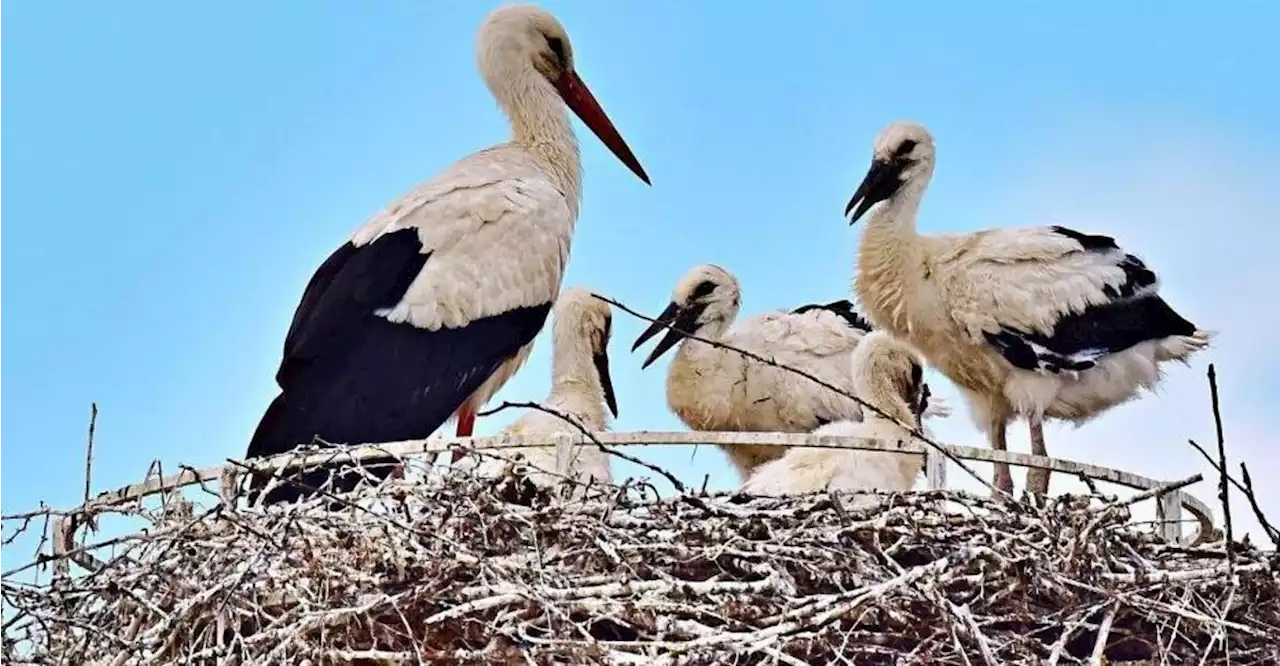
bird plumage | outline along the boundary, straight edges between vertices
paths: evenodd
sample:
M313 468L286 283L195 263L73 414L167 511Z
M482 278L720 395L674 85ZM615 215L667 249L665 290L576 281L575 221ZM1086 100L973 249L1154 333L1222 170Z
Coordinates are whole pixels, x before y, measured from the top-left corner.
M740 298L739 281L722 267L707 264L695 267L684 275L674 290L672 301L658 321L636 341L633 350L668 324L673 328L654 348L645 365L679 342L679 349L668 370L666 387L668 407L691 429L702 431L808 432L825 423L862 418L858 402L789 370L756 361L732 350L683 336L690 334L775 361L780 366L801 370L849 394L853 389L849 358L869 327L847 301L802 306L791 312L773 311L737 320ZM732 463L744 476L760 464L783 454L776 447L740 445L725 449ZM948 408L940 401L932 407L931 415L945 416Z
M919 414L925 411L928 393L918 355L913 349L883 331L874 331L863 338L850 359L855 395L885 414L889 419L868 409L862 421L843 420L824 425L812 431L814 435L850 436L876 440L911 441L906 428L919 428ZM744 493L759 495L795 494L827 490L836 491L906 491L912 488L924 465L924 458L920 455L861 450L802 447L788 450L779 458L765 463L756 468L741 487ZM854 498L854 504L871 502L871 497Z
M1001 229L962 234L920 236L915 231L915 215L934 168L933 139L921 125L895 122L878 136L871 168L845 212L854 211L854 221L869 211L859 251L855 290L871 322L906 339L967 395L977 425L989 434L995 448L1003 448L1005 424L1015 416L1026 416L1031 424L1033 453L1043 454L1043 418L1067 419L1079 424L1155 385L1161 377L1160 362L1183 359L1209 344L1210 336L1173 311L1158 293L1158 276L1140 259L1122 249L1112 237L1084 233L1060 226ZM1009 486L1007 466L997 466L997 485ZM1047 478L1035 473L1033 486L1047 486Z
M485 82L511 121L513 140L463 158L370 219L322 264L307 286L289 329L277 378L281 393L268 409L249 443L249 458L280 453L317 438L336 445L425 438L446 421L457 418L459 435L470 435L476 413L524 363L557 295L568 257L581 194L581 167L577 143L565 109L566 104L644 181L646 175L573 68L568 36L555 18L537 7L520 5L495 9L481 26L477 56ZM299 497L298 490L285 486L266 499L271 502ZM323 481L323 471L305 478Z

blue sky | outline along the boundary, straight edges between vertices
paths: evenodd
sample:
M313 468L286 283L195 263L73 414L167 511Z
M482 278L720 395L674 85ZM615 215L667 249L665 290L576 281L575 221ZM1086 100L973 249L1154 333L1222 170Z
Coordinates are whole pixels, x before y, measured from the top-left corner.
M1261 470L1276 463L1268 412L1278 398L1276 353L1267 336L1276 324L1271 257L1280 172L1268 159L1280 150L1280 95L1271 84L1280 49L1271 33L1280 8L1260 0L1213 11L1193 2L924 4L808 2L791 6L669 2L547 2L571 35L580 72L650 173L654 186L643 186L579 124L586 173L585 198L566 283L588 286L653 314L662 308L678 276L696 262L719 262L743 282L745 313L847 297L857 236L839 215L868 162L872 137L890 120L910 117L932 128L940 160L920 221L926 232L1055 222L1113 234L1161 271L1169 299L1192 320L1224 333L1215 349L1176 369L1163 390L1079 430L1049 428L1050 453L1166 478L1207 470L1184 440L1212 434L1203 374L1208 361L1219 363L1231 451ZM205 467L240 453L271 396L281 340L305 282L321 260L371 214L462 155L506 139L506 124L475 72L473 35L490 4L410 1L168 3L6 2L3 75L11 94L3 132L11 239L2 275L10 278L10 407L2 495L5 513L47 502L71 505L81 492L85 427L91 400L100 404L94 491L136 481L153 458ZM616 430L679 429L663 399L663 362L643 372L627 350L642 325L618 315L612 362L621 410ZM693 481L710 472L717 487L736 483L717 451L643 450ZM501 397L539 399L548 388L548 348L541 341L532 360ZM937 378L937 389L959 408L934 430L951 443L980 443L953 389ZM492 432L509 419L481 421L477 432ZM1280 490L1263 499L1280 514Z

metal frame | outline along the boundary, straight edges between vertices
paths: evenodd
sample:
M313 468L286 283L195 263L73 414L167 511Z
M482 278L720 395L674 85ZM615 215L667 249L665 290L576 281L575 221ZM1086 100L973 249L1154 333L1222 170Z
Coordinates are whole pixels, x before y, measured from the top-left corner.
M389 454L400 458L444 452L456 444L486 450L531 446L557 446L558 459L575 444L589 444L592 440L580 433L563 433L553 436L500 435L463 438L438 438L359 446L345 449L320 449L305 456L297 452L221 466L197 469L185 467L179 472L103 493L55 519L53 546L55 557L75 552L74 537L81 523L79 516L104 508L193 485L217 482L223 501L236 497L240 478L250 470L270 471L322 463L360 460ZM754 432L635 431L594 433L593 439L606 446L741 445L831 448L894 452L926 456L926 472L930 489L946 489L946 456L923 442L868 437ZM1141 475L1080 462L970 446L940 445L952 458L1044 469L1149 491L1167 484ZM1179 489L1158 497L1157 518L1162 521L1161 534L1170 542L1192 543L1213 530L1213 513L1206 504ZM1181 521L1184 507L1198 520L1200 527L1195 537L1184 539ZM77 564L92 570L96 562L91 557L73 557Z

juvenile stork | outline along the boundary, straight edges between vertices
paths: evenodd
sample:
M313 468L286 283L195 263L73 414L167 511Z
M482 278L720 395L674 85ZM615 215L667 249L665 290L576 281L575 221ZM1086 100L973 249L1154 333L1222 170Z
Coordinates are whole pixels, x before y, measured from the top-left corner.
M549 435L559 433L601 432L608 430L609 412L616 418L618 410L610 375L607 349L611 334L611 308L584 288L570 288L561 294L554 307L553 334L552 384L549 396L540 404L549 411L531 410L505 429L505 433L523 435ZM598 483L611 483L610 463L607 454L592 445L575 447L570 462L571 475L584 484L592 477ZM508 448L502 451L508 458L521 453L529 465L542 470L556 471L556 450L554 446ZM478 466L477 473L488 476L501 476L509 466L509 462L487 456ZM539 485L549 485L557 479L533 470L528 479Z
M679 349L668 370L666 386L668 406L689 428L698 431L808 432L824 424L842 420L859 420L862 412L857 401L790 371L756 361L732 350L687 337L691 335L745 351L807 373L849 394L854 390L850 361L852 353L871 327L847 301L802 306L790 312L778 311L760 313L735 324L740 304L740 282L722 267L705 263L688 271L676 285L671 302L634 344L633 351L664 328L670 329L647 357L644 368L679 342ZM758 465L783 455L778 447L741 445L726 448L725 453L744 478ZM945 417L949 409L938 403L931 414Z
M560 286L579 209L582 185L581 159L566 105L646 184L648 176L577 73L568 36L556 17L536 6L520 5L498 8L485 19L478 34L478 67L489 89L510 121L512 140L467 156L372 218L320 266L307 286L285 339L283 359L276 378L282 392L269 406L249 444L247 457L270 456L314 439L347 444L424 438L455 417L459 437L471 435L477 411L525 363L535 337L543 325ZM298 491L286 486L266 501L290 501ZM310 486L324 478L313 473L302 481Z
M862 422L836 421L813 430L814 435L856 436L872 440L911 440L909 433L903 426L914 429L920 427L920 414L927 409L929 389L923 380L923 369L917 352L884 331L878 330L866 335L852 354L851 367L855 395L887 415L888 419L869 409ZM803 447L790 449L782 457L758 466L744 484L741 491L756 495L800 494L825 490L873 490L910 491L924 465L924 456L874 451ZM860 498L857 503L869 503L871 498Z
M1175 312L1158 294L1158 276L1137 257L1120 248L1113 238L1055 226L987 230L969 234L921 236L916 231L916 213L935 166L934 142L928 131L920 124L894 122L876 138L871 166L846 208L852 225L880 201L884 203L868 214L859 249L855 290L871 321L908 341L966 394L976 424L987 433L994 450L1006 450L1006 424L1018 415L1028 418L1032 453L1046 456L1042 422L1049 417L1081 424L1155 386L1163 375L1161 364L1173 360L1185 362L1193 353L1209 345L1212 336ZM1049 476L1045 469L1028 472L1027 489L1036 494L1047 493ZM1008 465L996 465L995 486L1006 491L1013 490Z

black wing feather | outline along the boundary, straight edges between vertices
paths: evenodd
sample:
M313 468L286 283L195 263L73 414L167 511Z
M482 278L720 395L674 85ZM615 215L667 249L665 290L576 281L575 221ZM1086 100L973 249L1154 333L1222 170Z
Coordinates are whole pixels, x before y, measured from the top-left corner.
M280 374L288 364L287 360L296 344L299 331L304 328L316 310L318 302L345 265L357 252L353 243L349 241L338 248L321 264L308 282L285 337L282 356L284 360L277 372L277 384L282 386Z
M850 327L869 332L873 330L872 324L858 313L849 300L840 300L829 303L823 304L807 304L794 309L790 314L803 314L810 311L819 309L833 312L845 320Z
M1139 294L1157 284L1157 275L1137 257L1123 252L1112 237L1087 234L1055 225L1051 230L1078 243L1081 251L1114 257L1115 265L1123 270L1126 279L1118 285L1106 285L1103 291L1108 300L1060 317L1050 335L1004 327L999 333L985 333L988 343L999 350L1010 363L1018 368L1055 374L1064 370L1081 371L1094 367L1098 358L1125 350L1146 341L1193 334L1196 326L1178 314L1158 294L1149 291Z
M391 323L373 312L396 305L428 260L414 228L385 234L364 247L340 248L323 264L308 286L285 341L285 356L276 377L283 391L267 410L249 445L247 457L270 456L319 439L335 444L395 441L428 437L501 365L534 339L545 322L552 304L517 309L468 323L464 328L430 331L405 323ZM288 501L300 493L289 487L273 494L267 501ZM303 482L313 486L324 481L324 473L303 475ZM339 485L348 488L356 481L354 476Z

